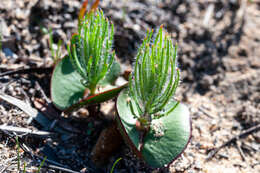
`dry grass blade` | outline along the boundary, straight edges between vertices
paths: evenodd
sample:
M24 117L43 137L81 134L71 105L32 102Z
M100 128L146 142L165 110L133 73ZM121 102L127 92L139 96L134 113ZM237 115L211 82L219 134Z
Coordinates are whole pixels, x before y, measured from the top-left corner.
M11 104L16 106L26 113L27 114L32 118L34 118L38 123L44 127L49 127L51 123L52 122L41 113L36 109L35 109L32 107L27 103L18 99L8 95L2 92L0 92L0 98ZM65 133L65 131L60 128L57 127L56 126L54 130L61 133ZM31 122L30 118L27 123Z
M0 130L3 131L14 132L18 134L22 134L35 135L41 137L47 137L53 135L53 133L45 131L32 130L27 128L17 127L4 125L0 125Z
M35 109L33 109L30 105L25 102L13 97L6 94L2 92L0 92L0 97L2 100L6 100L5 101L18 107L27 114L34 118L38 116L37 115L39 112Z

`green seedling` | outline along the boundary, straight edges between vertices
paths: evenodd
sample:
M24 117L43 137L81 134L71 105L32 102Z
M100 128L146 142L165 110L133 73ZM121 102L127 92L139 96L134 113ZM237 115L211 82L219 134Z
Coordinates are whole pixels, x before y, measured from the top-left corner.
M114 97L126 86L117 88L113 84L120 72L120 65L115 60L115 54L112 50L112 45L114 33L114 26L103 14L102 10L94 10L93 6L97 6L95 2L89 13L88 12L83 19L82 14L86 12L81 10L79 20L78 33L74 34L71 39L70 44L68 47L68 56L66 56L57 63L53 72L51 84L51 93L54 104L60 109L70 111L77 108L91 104L95 104L106 101ZM110 84L110 89L103 91L99 91Z
M60 59L61 55L61 50L62 40L59 40L58 42L57 49L54 49L53 37L52 30L51 28L48 33L49 35L49 40L48 40L51 51L52 58L54 62L54 64Z
M161 167L167 165L173 160L180 155L186 146L190 138L191 128L188 108L184 105L173 99L173 97L178 85L180 77L180 73L177 67L177 46L174 46L170 37L167 33L164 33L161 26L153 42L152 38L153 31L148 32L147 35L139 49L136 59L134 70L129 79L129 87L121 92L117 100L116 106L118 113L118 123L122 134L127 143L128 143L138 156L144 159L151 167Z
M20 148L19 138L17 135L15 138L16 142L17 152L17 169L19 173L21 168L21 163ZM47 158L47 156L45 156L43 160L41 162L38 168L37 173L40 173L40 171L45 162L45 161ZM23 173L26 173L26 162L24 162L23 167Z
M24 162L24 164L23 173L26 173L26 162Z
M85 87L90 89L90 93L91 95L95 94L96 89L98 84L104 77L113 64L115 54L112 51L112 42L113 38L114 30L113 24L110 24L108 20L104 16L103 12L97 9L96 13L91 13L87 16L87 20L84 22L82 22L79 28L78 34L73 35L71 41L71 45L68 49L70 59L74 67L81 76L83 80L81 82Z
M40 171L45 162L47 158L47 156L45 156L43 160L41 162L38 168L38 169L37 173L40 173Z
M59 40L57 45L57 49L54 48L54 44L53 39L52 29L49 30L49 32L46 28L42 27L41 26L41 30L43 34L48 34L49 36L48 43L50 47L51 51L51 55L54 62L54 65L61 57L61 52L62 40Z
M20 156L20 146L18 138L18 136L16 136L16 138L14 139L16 139L17 153L17 170L20 171L20 165L21 161Z
M119 158L114 162L112 167L110 171L110 173L113 173L115 168L115 167L120 160L122 160L121 156L120 158Z

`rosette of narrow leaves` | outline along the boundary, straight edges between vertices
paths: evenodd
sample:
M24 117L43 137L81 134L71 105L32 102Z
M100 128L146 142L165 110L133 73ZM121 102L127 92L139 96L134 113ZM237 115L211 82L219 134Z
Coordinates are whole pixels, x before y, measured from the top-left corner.
M109 71L113 63L115 54L112 50L112 44L114 32L114 28L112 24L107 20L101 10L97 10L87 14L84 21L79 25L78 34L73 35L70 47L68 47L69 56L72 63L74 67L77 71L83 78L82 83L84 86L90 89L92 95L94 94L97 85L105 76Z
M129 85L130 97L131 99L129 103L132 109L134 103L138 107L137 112L131 109L133 114L138 117L141 121L145 123L149 123L153 118L159 118L172 112L178 103L175 105L162 112L164 113L158 113L165 108L165 106L173 96L175 92L178 85L180 76L179 71L176 66L177 52L177 46L178 45L174 46L170 37L167 33L163 33L162 28L160 28L156 37L155 38L153 43L151 43L152 35L152 31L149 32L143 42L143 43L139 49L136 60L134 72L130 77L129 81Z
M118 97L116 105L118 115L117 119L119 129L126 143L130 145L135 154L145 160L151 167L161 167L167 165L181 154L186 147L189 141L191 133L191 126L188 108L184 105L173 99L180 77L180 73L177 67L177 46L174 46L169 35L163 32L162 26L153 40L152 39L153 31L148 32L147 35L139 49L136 59L134 70L129 79L129 87L121 92Z
M70 46L68 46L68 56L66 56L56 63L52 76L51 83L51 92L52 100L55 106L60 109L69 112L80 107L103 102L115 97L126 85L120 87L112 86L120 73L120 66L118 62L114 60L115 54L112 50L112 44L114 31L113 26L104 15L101 10L96 10L97 3L94 4L89 12L83 17L86 11L86 2L81 11L79 18L78 34L74 34L72 37Z

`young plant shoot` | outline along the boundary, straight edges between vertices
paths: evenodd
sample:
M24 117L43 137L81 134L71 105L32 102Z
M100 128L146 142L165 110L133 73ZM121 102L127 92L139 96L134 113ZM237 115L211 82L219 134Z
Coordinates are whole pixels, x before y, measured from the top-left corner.
M147 35L138 51L133 73L130 76L128 89L122 91L119 96L117 102L117 109L119 117L119 125L122 134L133 150L150 165L153 167L161 167L168 164L182 152L188 143L190 136L190 124L189 113L187 107L174 100L174 95L179 83L180 75L179 69L177 67L177 46L173 45L171 38L168 33L163 32L162 25L153 39L153 31L148 31Z
M79 25L78 34L73 35L71 41L71 45L68 49L70 59L74 67L81 76L83 78L82 83L85 87L90 89L90 93L91 95L95 94L96 89L97 85L105 76L108 71L110 71L111 66L113 63L115 54L112 50L112 44L114 32L114 28L112 24L107 20L101 10L96 10L95 12L91 12L87 14L84 21Z
M138 52L135 65L134 73L130 75L129 84L130 97L129 102L131 110L133 114L141 124L139 125L145 129L149 129L152 120L157 119L168 114L173 111L177 104L167 108L164 106L170 101L168 100L172 99L178 85L180 76L179 71L176 66L177 50L177 46L173 46L172 40L167 34L162 32L162 27L160 27L159 31L152 44L151 45L152 31L148 32L147 36L144 40ZM135 112L133 108L133 104L135 104L137 108L137 112Z
M86 11L85 6L82 8L79 19L78 32L72 36L71 43L68 47L68 56L66 56L58 62L57 62L52 75L51 89L52 99L56 107L62 110L69 112L75 109L92 104L97 104L108 100L116 96L126 86L118 87L112 86L114 82L120 74L120 66L115 60L115 54L112 50L112 46L114 31L114 27L103 14L102 10L96 9L97 3L94 3L90 11L84 16ZM106 90L102 92L96 88L104 88L107 86L113 89L109 90Z

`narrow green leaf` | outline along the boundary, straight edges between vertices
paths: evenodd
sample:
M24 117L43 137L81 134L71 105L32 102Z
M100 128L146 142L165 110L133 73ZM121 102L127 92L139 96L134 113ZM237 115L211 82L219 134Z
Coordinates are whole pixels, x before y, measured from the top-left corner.
M37 173L40 173L40 170L44 164L46 159L47 159L47 157L46 155L40 164L40 167L39 165Z
M118 158L114 163L110 171L110 173L113 173L116 165L117 165L117 163L123 158Z
M86 10L87 10L88 0L85 0L83 3L78 16L78 25L80 26L83 20Z

